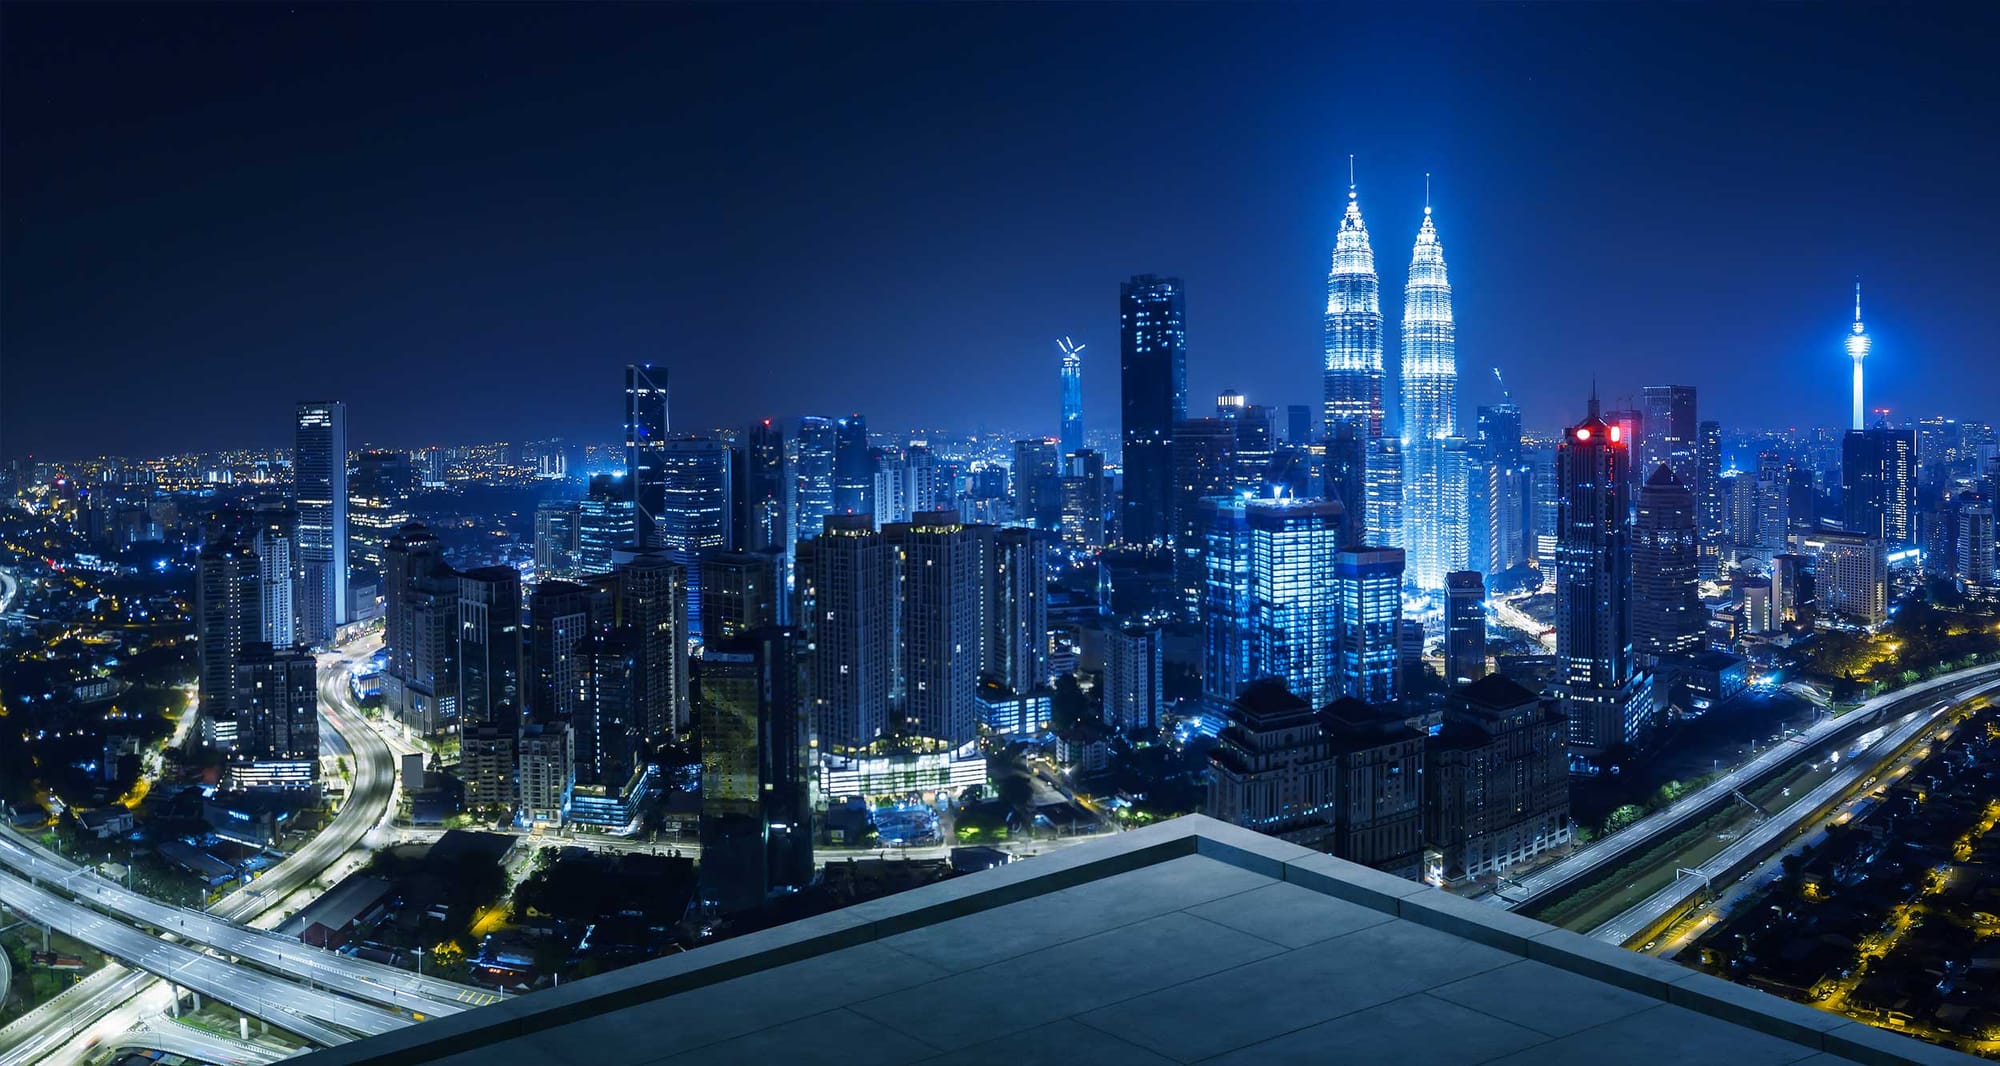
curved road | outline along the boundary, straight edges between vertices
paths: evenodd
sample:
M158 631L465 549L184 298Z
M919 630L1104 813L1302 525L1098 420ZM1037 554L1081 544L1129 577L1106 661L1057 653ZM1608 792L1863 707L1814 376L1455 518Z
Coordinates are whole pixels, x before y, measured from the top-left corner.
M1663 810L1570 855L1511 882L1512 897L1488 896L1485 903L1511 909L1539 900L1593 874L1665 834L1669 835L1710 806L1727 801L1729 795L1798 760L1814 758L1834 738L1902 713L1927 700L1952 699L2000 675L2000 665L1988 665L1960 671L1871 699L1845 716L1821 720L1794 738L1779 744Z
M1620 947L1633 941L1704 889L1706 884L1729 875L1731 871L1755 858L1760 852L1801 829L1825 807L1881 769L1882 764L1954 708L1980 692L1972 692L1947 702L1929 712L1915 711L1901 719L1861 757L1857 758L1778 814L1763 821L1698 868L1705 877L1680 877L1590 933L1591 937ZM2000 686L1988 685L1984 692Z

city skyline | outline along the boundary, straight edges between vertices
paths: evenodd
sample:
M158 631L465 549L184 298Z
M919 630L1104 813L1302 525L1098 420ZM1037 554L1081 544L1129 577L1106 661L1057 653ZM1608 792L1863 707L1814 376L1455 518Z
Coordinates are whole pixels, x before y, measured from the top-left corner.
M1906 69L1922 23L1829 9L1806 21L1740 11L1722 42L1693 14L1653 11L1614 21L1478 12L1436 27L1421 62L1440 98L1390 104L1377 89L1415 25L1376 12L1345 19L1362 47L1352 73L1310 76L1287 34L1311 41L1331 16L1284 8L1228 20L1195 8L1120 44L1102 14L1071 10L1031 28L1069 50L1263 46L1272 70L1201 102L1210 66L1189 86L1048 86L1023 104L1054 147L1082 152L1072 185L1044 178L1008 197L895 137L861 163L837 164L826 138L787 121L777 131L823 179L742 216L772 175L728 193L714 183L766 159L729 136L730 119L760 119L776 102L749 91L706 119L632 102L562 134L584 150L572 176L549 154L495 143L494 123L547 120L505 84L477 106L450 98L406 109L394 90L484 68L520 48L505 31L544 30L559 99L594 101L679 22L729 41L747 32L732 12L507 13L419 65L449 20L373 9L216 18L202 45L171 57L137 53L148 15L88 32L55 9L12 9L7 24L68 70L57 74L25 54L7 77L63 84L113 62L101 86L45 108L9 107L6 200L12 261L47 267L7 273L5 455L151 454L279 442L282 424L238 414L309 395L343 395L355 360L415 368L416 385L356 406L355 439L495 440L527 425L570 436L603 422L597 371L654 361L674 373L687 425L743 425L752 417L863 409L880 425L1049 427L1046 351L1055 336L1086 344L1085 377L1113 379L1111 285L1143 271L1187 280L1191 394L1237 388L1260 404L1314 401L1316 279L1334 240L1349 155L1377 219L1414 218L1431 171L1438 209L1451 217L1466 406L1498 399L1487 368L1503 369L1531 426L1558 426L1575 399L1553 388L1579 368L1595 373L1609 402L1640 391L1646 365L1673 360L1723 424L1839 425L1849 389L1842 345L1854 276L1869 287L1869 404L1914 417L1993 402L2000 387L1969 371L1991 356L1992 314L1971 288L2000 224L1962 201L1991 154L1936 113L1913 129L1895 118L1925 83ZM1141 164L1083 139L1082 123L1149 89L1168 107L1119 129L1118 144L1172 127L1227 162L1172 175L1099 223L1081 253L1050 256L1043 235L1108 183L1130 184ZM847 265L805 298L818 335L806 346L748 308L777 247L813 248ZM934 238L854 229L892 209L883 195L918 186L938 195L906 214L974 242L983 284L941 289L908 276L905 262L937 263ZM218 127L234 135L274 106L319 113L347 104L369 130L334 124L313 153L296 133L218 140L200 104L251 76L276 86ZM315 34L394 29L380 87L305 84L263 64L315 58ZM93 154L115 113L102 93L146 72L161 89L152 132L127 144L116 177ZM991 40L967 58L976 76L1030 26L1019 12L916 12L904 35L920 42L975 26ZM687 133L697 172L644 192L629 183L658 165L616 134L619 119ZM1699 114L1755 77L1768 130L1793 151L1749 151L1743 127L1705 128ZM86 385L88 372L127 380L98 427L65 426L38 395ZM564 186L627 164L635 177L598 183L596 206L522 224L536 193L524 173ZM716 233L662 202L709 203L752 239L717 272L689 273ZM436 174L393 177L359 138L381 131L395 144L463 126L423 156ZM1995 98L1992 79L1946 40L1923 74L1969 101ZM1180 227L1139 226L1194 182L1241 192L1246 209L1175 210ZM1720 77L1659 103L1673 41L1711 57ZM815 30L859 37L881 14L804 15L771 46L781 56ZM1623 71L1573 51L1589 35L1660 38ZM160 139L207 156L218 183L190 186ZM569 57L612 33L633 37L592 71ZM1115 421L1115 389L1086 391L1086 424ZM1703 269L1702 316L1686 316L1681 273ZM1604 97L1582 112L1559 87L1601 79ZM752 390L727 379L744 357L770 369ZM190 359L233 381L229 390L197 390ZM885 392L842 370L858 358L896 384ZM1033 244L990 228L1045 217ZM112 273L85 289L73 267L86 255ZM820 103L832 126L869 131L854 112ZM178 65L206 59L235 73L186 78ZM296 194L312 187L333 198L324 212L302 208ZM635 244L619 218L675 240ZM1337 102L1305 115L1285 90ZM1760 45L1785 34L1800 39L1784 60ZM241 184L261 172L292 198ZM439 213L443 182L469 199ZM579 264L565 279L545 273L549 260ZM1594 141L1592 152L1559 151L1569 137ZM1850 166L1852 144L1883 167ZM1717 158L1743 171L1717 184ZM976 112L975 132L1007 119ZM903 89L936 75L898 74Z

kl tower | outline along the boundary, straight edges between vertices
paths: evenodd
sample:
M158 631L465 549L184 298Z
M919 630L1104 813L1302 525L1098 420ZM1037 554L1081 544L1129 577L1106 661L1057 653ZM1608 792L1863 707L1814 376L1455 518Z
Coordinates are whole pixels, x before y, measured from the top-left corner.
M1865 413L1863 399L1863 363L1870 351L1871 341L1865 332L1861 316L1860 301L1860 284L1857 279L1855 289L1855 308L1851 334L1846 339L1846 349L1853 362L1852 399L1852 430L1861 430L1865 428Z

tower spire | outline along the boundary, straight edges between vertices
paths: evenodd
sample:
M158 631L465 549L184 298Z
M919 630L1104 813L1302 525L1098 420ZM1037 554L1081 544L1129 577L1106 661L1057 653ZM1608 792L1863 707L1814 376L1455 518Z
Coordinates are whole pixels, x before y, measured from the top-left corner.
M1850 335L1846 340L1846 350L1852 361L1852 400L1851 425L1854 430L1865 429L1865 414L1863 400L1863 363L1871 348L1870 338L1866 335L1861 316L1860 299L1860 280L1857 275L1855 286L1855 313Z
M1597 419L1599 416L1599 402L1597 380L1593 378L1589 402L1588 415L1590 419Z
M1861 283L1858 275L1855 282L1855 296L1854 333L1860 335L1863 331L1861 309Z
M1426 171L1425 180L1425 199L1424 214L1428 217L1431 213L1431 174ZM1858 294L1857 296L1857 308L1858 306Z

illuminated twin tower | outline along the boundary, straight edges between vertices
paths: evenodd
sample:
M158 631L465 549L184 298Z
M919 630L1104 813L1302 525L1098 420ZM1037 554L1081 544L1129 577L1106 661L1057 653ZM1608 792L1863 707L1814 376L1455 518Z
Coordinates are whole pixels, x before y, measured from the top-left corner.
M1384 435L1384 363L1379 285L1368 235L1352 180L1332 259L1325 324L1325 413L1331 477L1360 477L1362 491L1341 493L1351 509L1359 503L1369 544L1404 548L1408 582L1425 591L1442 591L1447 573L1466 568L1468 555L1467 456L1457 422L1455 331L1447 269L1428 202L1416 238L1405 291L1401 370L1403 428L1400 437Z

